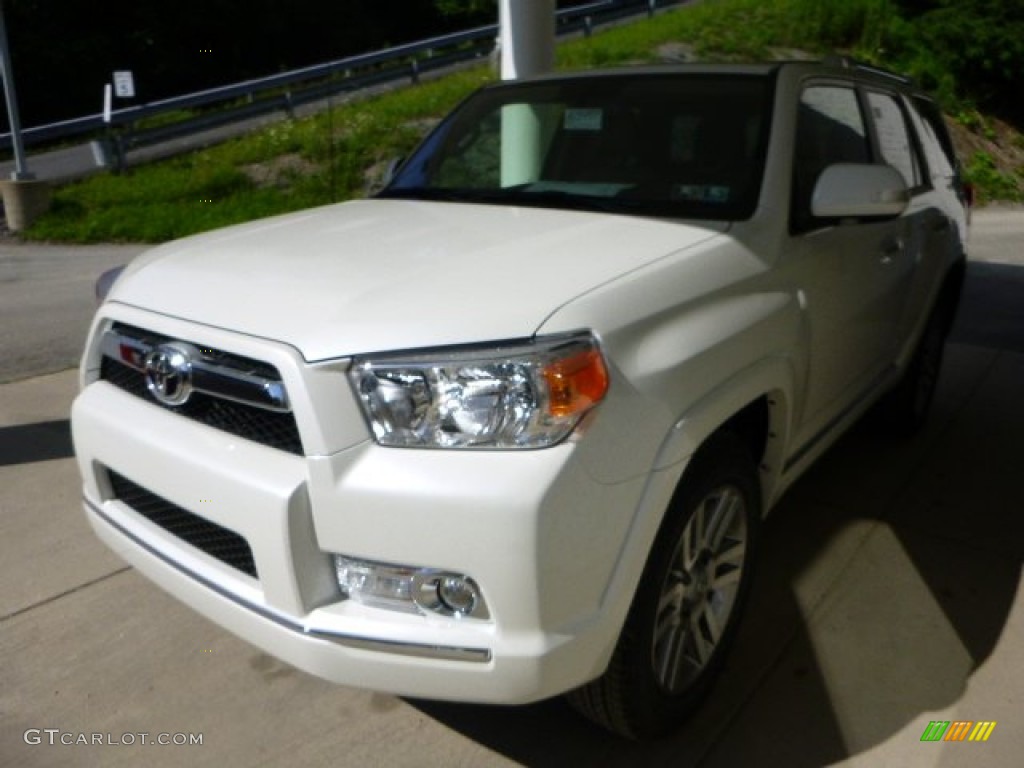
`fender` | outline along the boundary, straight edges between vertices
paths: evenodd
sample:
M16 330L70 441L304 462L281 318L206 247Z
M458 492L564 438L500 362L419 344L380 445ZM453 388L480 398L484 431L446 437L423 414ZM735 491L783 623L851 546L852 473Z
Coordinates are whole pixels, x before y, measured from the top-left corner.
M756 361L707 395L676 422L664 440L645 484L630 527L601 601L602 608L589 618L606 626L602 636L616 638L628 612L661 523L692 456L702 443L732 416L760 397L767 397L770 410L769 438L761 465L761 482L766 511L776 497L774 492L781 474L785 446L789 431L792 395L795 377L793 363L781 356ZM607 666L615 646L613 640L598 658L592 674L597 675Z
M759 458L765 512L777 497L775 490L781 476L786 447L791 428L792 404L799 379L798 363L786 355L777 354L752 361L705 394L679 415L662 440L649 471L629 529L610 576L602 601L602 610L592 618L617 630L624 622L658 530L691 458L703 442L735 415L760 398L766 398L769 408L769 431L764 455ZM732 318L744 317L751 323L743 325L740 336L757 332L758 326L766 325L777 330L772 318L794 324L789 339L797 339L801 321L795 300L783 294L762 294L746 308L759 307L760 312L729 312ZM613 644L605 648L593 673L598 674L607 664L613 649ZM724 304L735 310L740 298Z
M780 445L785 445L792 419L792 404L800 402L806 370L806 318L797 295L779 291L726 297L683 313L648 334L627 375L642 388L663 402L670 416L649 469L658 471L686 460L716 430L754 400L770 395L774 403L771 429Z
M658 471L687 461L707 439L733 416L761 397L766 397L769 408L769 428L764 456L754 457L761 471L762 492L767 512L770 500L775 500L773 491L781 473L792 422L792 405L797 379L795 365L791 359L779 356L758 361L739 372L696 403L673 426L659 450L653 469Z

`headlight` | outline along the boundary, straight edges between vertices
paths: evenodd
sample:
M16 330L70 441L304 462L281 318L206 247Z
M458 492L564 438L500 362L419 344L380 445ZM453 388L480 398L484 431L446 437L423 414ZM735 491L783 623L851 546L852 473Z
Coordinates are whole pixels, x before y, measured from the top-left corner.
M603 399L608 387L608 374L597 343L589 334L483 349L439 350L400 356L376 356L356 359L349 375L377 441L385 446L448 448L542 448L564 440L587 411Z

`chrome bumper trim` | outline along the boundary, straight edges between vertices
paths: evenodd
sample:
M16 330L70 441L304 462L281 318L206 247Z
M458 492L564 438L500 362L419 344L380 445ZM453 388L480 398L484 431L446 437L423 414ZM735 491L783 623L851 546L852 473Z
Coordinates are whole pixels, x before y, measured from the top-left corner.
M254 604L241 598L213 582L187 569L126 529L106 514L101 507L84 498L85 505L105 522L141 548L181 573L223 597L291 631L351 648L362 650L423 658L462 662L487 663L493 657L489 648L467 648L421 644L352 635L308 628L290 617L279 614L263 606Z

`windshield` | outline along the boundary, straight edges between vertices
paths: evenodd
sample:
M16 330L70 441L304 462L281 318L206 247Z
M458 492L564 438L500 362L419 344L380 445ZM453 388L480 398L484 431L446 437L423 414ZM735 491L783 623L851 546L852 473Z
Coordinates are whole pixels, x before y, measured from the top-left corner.
M466 202L590 209L646 215L729 220L747 219L755 208L761 181L771 109L772 78L762 75L638 74L578 78L496 86L477 92L436 129L405 164L381 196Z

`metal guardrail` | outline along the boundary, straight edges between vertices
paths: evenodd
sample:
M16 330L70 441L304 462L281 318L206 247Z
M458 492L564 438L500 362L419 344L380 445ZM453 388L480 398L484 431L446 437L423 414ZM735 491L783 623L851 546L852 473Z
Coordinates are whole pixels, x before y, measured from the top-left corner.
M290 111L298 105L382 83L406 79L416 82L422 73L485 55L493 50L499 30L497 23L393 47L384 50L352 56L273 75L111 111L109 124L100 113L22 129L22 140L27 145L61 141L84 135L100 135L113 127L116 144L113 148L120 164L127 149L154 144L256 116L281 111ZM653 13L658 9L684 3L688 0L647 0L643 3L624 5L620 0L601 0L556 11L557 33L559 36L581 31L588 36L594 27L627 17ZM203 110L180 120L148 128L134 126L142 120L171 112L198 109ZM11 134L0 134L0 149L11 148ZM204 110L219 104L221 108Z

